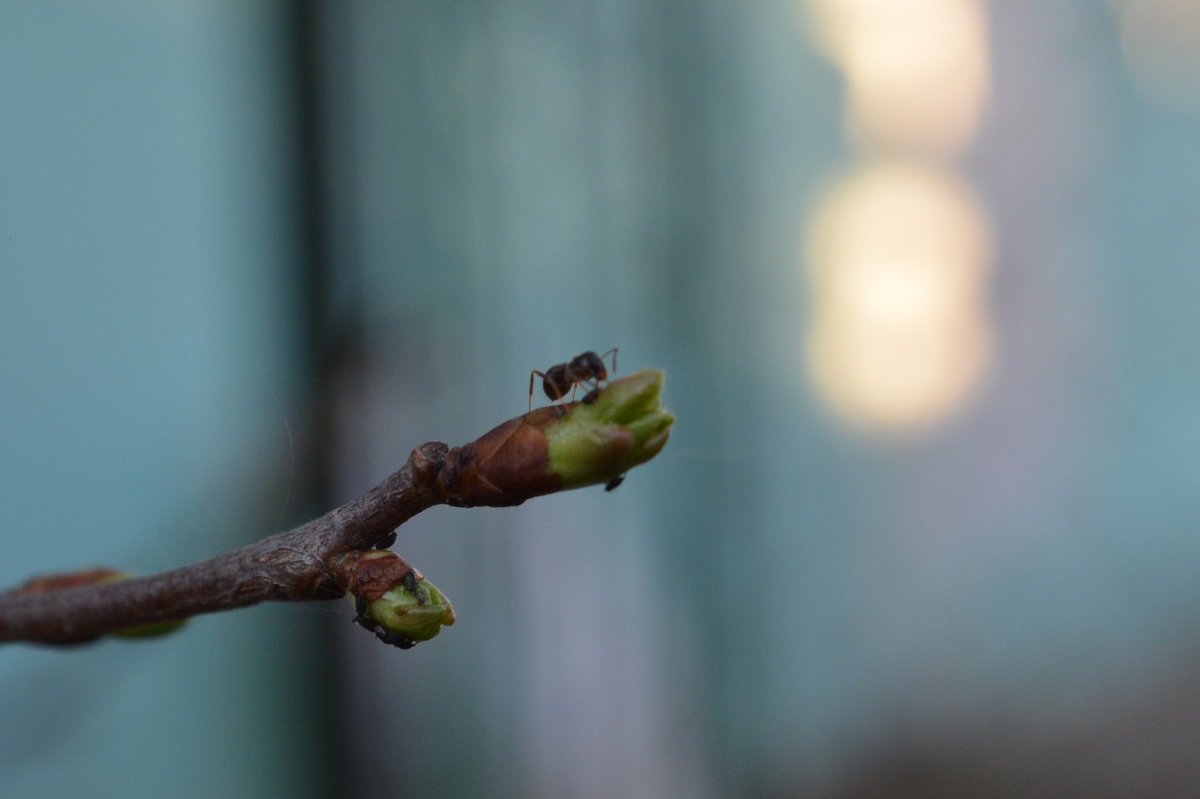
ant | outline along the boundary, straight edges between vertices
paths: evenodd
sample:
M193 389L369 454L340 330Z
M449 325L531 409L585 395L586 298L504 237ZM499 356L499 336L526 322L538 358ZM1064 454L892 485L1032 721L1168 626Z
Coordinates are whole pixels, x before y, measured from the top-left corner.
M529 390L529 407L531 411L534 388L534 377L540 375L543 379L543 388L546 395L553 401L557 401L566 395L569 388L572 392L572 399L579 384L592 383L592 390L584 397L584 402L588 403L595 400L599 382L607 380L609 374L603 359L612 354L613 372L616 373L617 348L613 348L601 355L588 351L577 355L568 362L553 365L544 372L537 370L531 370Z

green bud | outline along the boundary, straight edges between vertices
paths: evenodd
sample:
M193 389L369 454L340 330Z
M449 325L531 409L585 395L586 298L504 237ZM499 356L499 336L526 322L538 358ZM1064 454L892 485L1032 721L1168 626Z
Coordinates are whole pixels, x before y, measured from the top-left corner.
M611 381L595 395L594 401L574 404L569 412L546 427L545 434L549 442L548 471L562 479L562 488L572 488L607 482L655 456L667 443L674 418L661 407L660 397L664 381L664 373L656 369L646 369L623 378Z
M625 471L654 457L666 443L674 418L663 410L659 401L664 375L660 370L644 370L610 382L588 393L582 401L542 407L507 421L468 444L448 450L434 484L442 502L457 507L505 507L518 505L530 498L572 488L607 482L614 488Z
M402 580L377 600L367 601L356 597L359 623L375 632L379 639L402 648L408 648L417 642L431 639L438 634L443 626L452 625L455 621L454 611L448 599L428 580L421 578L408 583Z

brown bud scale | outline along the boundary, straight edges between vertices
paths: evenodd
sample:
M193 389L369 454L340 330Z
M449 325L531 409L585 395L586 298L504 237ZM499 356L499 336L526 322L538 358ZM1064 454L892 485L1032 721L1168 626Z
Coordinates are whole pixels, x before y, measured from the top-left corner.
M487 506L502 507L519 505L527 499L560 490L562 486L562 478L548 471L549 442L544 432L545 428L562 416L572 404L539 408L523 416L508 420L469 444L450 449L437 477L438 490L447 504L462 507Z
M13 595L31 595L74 588L86 585L108 582L127 576L122 572L117 570L105 568L82 569L73 572L44 575L33 578L8 592Z
M404 559L393 552L382 550L366 551L353 551L335 556L329 560L339 583L346 590L367 601L376 601L392 590L410 573L413 580L421 580L422 576Z

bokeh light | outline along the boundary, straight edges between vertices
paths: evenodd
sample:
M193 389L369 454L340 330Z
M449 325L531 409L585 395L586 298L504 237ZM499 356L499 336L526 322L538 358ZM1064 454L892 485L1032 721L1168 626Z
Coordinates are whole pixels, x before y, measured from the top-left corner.
M984 13L978 0L811 0L812 24L819 45L844 74L848 85L847 117L852 132L868 144L919 149L944 153L957 152L974 134L985 102L988 79L988 49Z
M892 432L926 427L958 407L982 376L992 346L985 313L985 275L991 251L988 221L969 187L954 174L953 159L967 147L979 124L988 91L988 48L986 20L979 0L810 0L810 21L817 43L846 77L847 133L862 163L819 204L810 225L807 251L813 309L805 346L810 376L818 393L839 416L867 429Z
M842 417L871 428L890 430L914 429L944 416L962 402L983 372L991 347L984 307L985 276L991 248L986 222L970 190L953 176L902 163L871 165L835 187L816 216L807 243L814 311L806 342L810 373L818 392Z

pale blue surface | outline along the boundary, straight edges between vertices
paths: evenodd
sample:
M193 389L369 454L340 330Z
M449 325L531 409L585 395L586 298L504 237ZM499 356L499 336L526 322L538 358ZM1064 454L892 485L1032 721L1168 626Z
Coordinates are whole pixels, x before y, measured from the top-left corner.
M1194 692L1162 675L1195 672L1195 630L1200 621L1200 409L1197 241L1200 175L1196 108L1155 105L1130 82L1110 6L1092 3L988 4L993 90L979 135L960 159L989 214L998 245L985 299L997 353L977 395L927 434L890 441L840 428L807 382L803 348L809 302L800 242L820 186L847 168L840 78L814 55L796 4L598 2L573 8L509 0L480 13L432 2L356 5L347 29L356 71L340 204L353 209L342 265L361 272L378 355L371 394L356 413L363 451L377 470L400 448L434 434L456 443L523 406L527 373L586 349L620 346L622 368L665 367L668 405L680 420L670 446L610 496L597 490L547 498L511 511L427 514L401 531L401 548L455 603L460 623L398 671L390 653L358 646L360 677L392 686L385 700L361 700L356 711L399 734L415 722L426 744L367 774L363 796L397 782L420 792L521 797L820 796L840 779L904 768L983 775L1014 740L1050 743L1017 780L1086 774L1088 758L1131 757L1125 793L1156 779L1127 724ZM374 435L394 419L409 431Z
M39 572L107 564L144 573L183 564L268 533L284 507L290 453L283 411L290 403L288 326L294 322L290 208L278 8L264 4L188 2L99 4L2 2L0 14L0 410L0 585L9 586ZM295 668L282 663L294 642L276 608L197 620L187 632L162 642L109 642L66 652L11 645L0 651L0 790L2 796L304 796L319 758L307 750L295 700Z
M1067 752L1154 776L1130 719L1186 742L1166 708L1188 715L1200 612L1199 224L1200 111L1150 100L1124 66L1110 3L989 4L993 103L961 166L989 211L999 245L986 296L997 355L977 396L925 436L885 441L839 428L808 383L802 349L809 305L799 243L819 187L847 163L840 78L813 50L796 4L656 3L614 0L571 6L504 0L481 8L419 0L339 5L328 38L332 280L343 332L362 322L366 351L337 351L338 496L351 496L396 467L414 444L436 437L457 445L525 408L528 373L583 350L619 346L621 371L661 366L678 425L671 445L610 495L595 487L502 510L435 509L403 527L397 547L453 600L460 620L433 642L399 653L346 624L346 608L266 607L201 620L167 642L107 644L67 653L6 646L0 658L0 795L301 796L317 790L323 733L307 728L325 691L342 692L351 796L643 797L804 796L916 751L916 767L964 767L988 770L1018 740L1050 743L1023 764L1040 778ZM279 7L239 4L20 5L0 0L0 364L0 586L47 568L108 562L148 571L190 561L264 534L287 512L288 423L305 425L294 377L295 278ZM330 613L344 626L344 683L315 686L303 626Z

